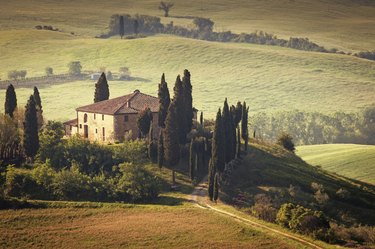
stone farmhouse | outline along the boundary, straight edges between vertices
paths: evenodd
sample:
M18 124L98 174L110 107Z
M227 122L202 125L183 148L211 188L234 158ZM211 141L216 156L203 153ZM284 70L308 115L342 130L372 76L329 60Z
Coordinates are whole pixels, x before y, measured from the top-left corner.
M158 98L142 93L136 89L133 93L119 97L76 108L77 117L74 119L64 123L65 133L66 136L71 136L78 133L84 138L94 141L108 143L112 143L115 141L123 141L126 136L136 139L139 135L139 131L137 125L138 114L147 107L150 108L153 115L153 130L156 137L159 132L158 121L158 116L159 102Z

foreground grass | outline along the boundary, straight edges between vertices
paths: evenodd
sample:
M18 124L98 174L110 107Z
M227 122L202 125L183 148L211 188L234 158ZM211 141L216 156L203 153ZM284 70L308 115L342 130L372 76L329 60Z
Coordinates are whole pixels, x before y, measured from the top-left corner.
M375 24L375 6L373 1L361 0L318 0L314 1L300 0L279 0L275 1L241 0L232 1L222 0L203 1L199 0L186 1L180 0L175 0L169 18L162 18L165 23L173 22L179 25L191 25L191 19L181 18L187 16L200 16L213 19L216 24L215 28L219 31L250 32L261 30L274 33L283 38L288 38L292 36L307 37L329 48L335 47L346 50L365 50L374 48L375 33L373 28ZM119 13L144 14L162 16L162 12L157 9L159 1L151 0L114 0L106 1L92 0L70 1L69 3L50 0L20 0L3 2L0 11L0 30L32 28L36 25L53 25L69 33L74 32L79 35L88 35L92 37L106 30L111 15Z
M44 68L51 65L56 73L66 73L69 61L80 60L84 70L96 70L105 65L109 71L116 72L120 66L128 66L137 81L110 81L110 98L123 95L138 89L148 94L157 95L157 85L164 71L171 91L177 74L181 74L186 67L192 72L194 106L205 113L207 117L213 117L216 111L216 107L221 105L226 96L232 103L238 100L245 100L249 103L251 112L284 110L297 108L301 110L329 113L336 111L354 111L375 103L373 98L375 91L375 62L348 56L307 52L277 47L247 44L218 43L167 36L157 36L133 40L79 38L56 32L23 30L25 31L0 31L0 59L2 66L0 78L5 78L8 71L16 69L26 69L29 76L44 75ZM45 118L50 119L65 120L75 117L75 108L93 102L94 81L81 81L40 88ZM19 89L15 83L19 106L24 106L33 89ZM0 90L0 103L4 102L5 90ZM1 112L4 105L0 105Z
M312 165L320 166L324 169L347 177L352 178L373 184L375 184L375 146L348 144L327 144L325 145L315 145L301 146L297 147L297 155L307 162Z

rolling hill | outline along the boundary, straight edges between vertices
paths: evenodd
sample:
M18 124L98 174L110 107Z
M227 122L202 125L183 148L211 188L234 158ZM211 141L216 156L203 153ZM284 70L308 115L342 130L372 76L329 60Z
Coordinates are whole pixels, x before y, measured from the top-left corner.
M367 145L343 144L327 144L325 145L315 145L301 146L297 147L296 153L304 160L311 165L319 166L324 169L331 172L368 183L375 184L375 146Z
M216 106L220 106L224 98L228 97L229 101L245 100L250 104L250 112L287 110L297 108L301 110L329 113L337 111L353 112L374 103L375 83L375 62L350 56L300 51L286 48L259 45L210 42L163 35L131 40L79 38L60 32L28 30L0 31L0 60L2 64L1 78L5 78L8 71L16 69L24 69L28 71L28 76L44 76L44 67L51 66L56 74L67 72L67 65L70 61L77 60L81 61L84 70L97 70L103 66L115 73L121 65L129 67L133 76L139 79L135 81L110 81L110 97L124 95L137 89L156 96L158 83L162 72L166 73L167 82L171 91L176 77L187 67L192 74L194 105L208 117L212 117L216 111ZM74 116L74 108L93 102L94 81L84 81L54 85L40 89L43 104L44 114L48 119L65 120ZM21 89L15 83L19 106L24 106L32 89ZM4 102L5 90L0 90L0 102Z

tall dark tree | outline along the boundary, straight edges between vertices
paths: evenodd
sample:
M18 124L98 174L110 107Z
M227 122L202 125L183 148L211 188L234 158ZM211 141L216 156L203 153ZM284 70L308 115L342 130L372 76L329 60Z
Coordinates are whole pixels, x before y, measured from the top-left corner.
M219 175L216 173L214 177L213 192L213 201L216 202L217 202L218 197L219 193Z
M124 17L122 16L120 16L119 23L119 34L121 38L122 39L124 35L125 30L124 29Z
M175 171L174 167L179 163L180 158L179 135L178 122L179 117L177 111L177 105L176 100L171 102L169 107L167 117L165 123L166 126L164 132L164 157L168 166L172 168L172 180L174 186L175 184Z
M138 119L137 121L137 125L140 132L141 137L146 137L150 130L150 128L152 125L153 116L151 111L150 108L147 107L139 113Z
M216 173L216 168L211 159L210 159L209 163L208 174L208 195L210 200L213 201L214 189L214 180Z
M102 101L110 99L109 98L109 88L107 80L104 72L103 72L95 85L95 92L94 99L94 103Z
M237 127L237 154L236 156L237 158L241 158L241 142L240 129L238 125Z
M169 90L167 84L166 80L165 82L165 77L164 72L161 78L161 82L159 85L158 91L159 105L159 111L158 116L159 114L158 123L159 126L164 128L165 126L165 121L167 114L168 109L170 104L170 97Z
M7 114L11 117L13 118L13 114L17 106L17 100L15 90L13 85L11 84L9 85L8 86L6 91L5 104L5 114Z
M43 119L43 112L42 107L41 100L38 88L36 87L34 87L33 95L35 102L37 113L38 126L38 130L40 130L42 127L44 122Z
M161 129L159 134L158 145L158 165L160 169L161 169L164 163L164 153L163 136L163 130Z
M38 130L37 115L36 104L33 95L31 95L25 107L24 133L23 142L24 150L25 154L27 157L32 159L36 154L39 148L39 141Z
M242 118L242 105L240 101L238 101L234 111L234 120L235 126L236 128L239 124Z
M203 117L203 112L201 112L200 117L200 123L202 127L203 128L204 128L204 124L202 123L204 122Z
M193 138L190 143L189 158L189 169L191 181L193 181L195 176L196 159L197 153L195 147L195 142Z
M150 126L148 136L149 134L148 141L148 155L150 160L154 163L156 160L157 162L157 148L155 142L153 138L153 126L151 122Z
M226 155L225 146L226 143L225 138L224 131L223 122L220 109L219 109L216 117L215 126L212 142L212 149L211 164L212 162L214 168L218 170L221 174L224 171L225 167L225 153Z
M174 90L174 95L173 102L175 102L177 115L178 117L178 134L179 144L185 144L186 142L186 117L185 110L186 110L184 102L184 89L183 84L180 78L180 75L178 75L175 83Z
M225 140L224 146L225 144L225 163L227 163L231 161L232 160L233 150L232 121L232 115L230 112L228 104L227 99L225 99L222 116L222 120Z
M185 115L186 116L185 133L187 134L191 131L193 123L193 118L194 116L192 102L192 93L191 76L190 72L186 69L184 71L184 75L182 80L183 84L184 97Z
M246 102L243 103L242 112L241 128L242 139L244 139L245 143L245 151L247 151L248 141L249 134L248 133L248 113L249 109L246 105Z

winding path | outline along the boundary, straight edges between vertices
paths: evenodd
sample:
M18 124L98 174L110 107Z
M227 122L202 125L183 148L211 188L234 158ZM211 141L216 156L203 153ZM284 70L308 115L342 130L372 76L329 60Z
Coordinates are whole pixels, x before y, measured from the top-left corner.
M293 235L288 233L283 232L252 220L244 218L233 213L211 206L208 202L206 197L207 189L206 183L207 181L207 177L205 177L194 189L191 195L191 200L195 205L197 207L210 210L230 217L244 223L249 225L255 227L270 231L274 233L285 237L299 242L312 248L323 249L323 248L311 242L299 237Z

